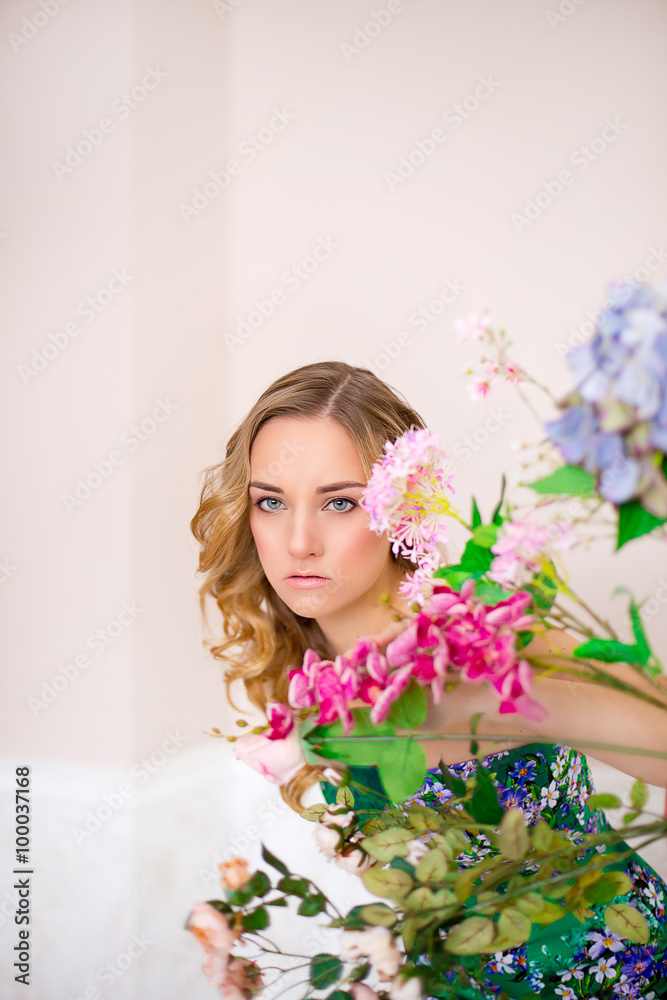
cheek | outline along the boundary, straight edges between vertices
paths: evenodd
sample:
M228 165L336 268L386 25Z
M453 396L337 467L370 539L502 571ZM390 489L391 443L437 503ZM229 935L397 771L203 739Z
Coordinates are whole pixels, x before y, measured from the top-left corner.
M269 540L264 531L261 522L251 513L249 520L250 528L260 560L263 564L270 552Z
M379 537L364 524L355 532L351 533L346 540L345 546L347 551L348 558L362 567L367 565L369 569L383 566L389 552L389 544L384 534Z

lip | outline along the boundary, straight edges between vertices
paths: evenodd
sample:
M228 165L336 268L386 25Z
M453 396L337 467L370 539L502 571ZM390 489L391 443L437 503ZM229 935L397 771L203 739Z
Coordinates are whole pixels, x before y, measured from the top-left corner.
M328 578L312 575L294 575L286 578L286 582L291 586L298 589L309 589L321 587L330 582Z

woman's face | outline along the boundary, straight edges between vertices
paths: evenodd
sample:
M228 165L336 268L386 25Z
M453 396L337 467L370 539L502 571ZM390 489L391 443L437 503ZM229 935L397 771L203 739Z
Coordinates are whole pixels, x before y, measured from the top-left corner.
M273 417L260 428L251 448L250 488L250 525L262 566L270 585L295 614L317 619L324 632L339 652L353 644L358 634L366 634L387 624L388 612L378 599L385 592L392 597L402 576L390 557L390 544L384 532L380 537L369 528L369 514L358 505L367 480L356 447L345 429L331 418ZM298 587L299 573L311 577Z

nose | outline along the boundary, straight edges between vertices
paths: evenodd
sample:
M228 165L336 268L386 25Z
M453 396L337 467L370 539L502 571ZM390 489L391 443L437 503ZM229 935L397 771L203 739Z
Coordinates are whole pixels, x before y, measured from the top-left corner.
M321 556L323 552L323 540L315 522L315 518L306 511L295 511L291 517L288 532L288 542L287 546L289 554L296 559L304 559L310 556Z

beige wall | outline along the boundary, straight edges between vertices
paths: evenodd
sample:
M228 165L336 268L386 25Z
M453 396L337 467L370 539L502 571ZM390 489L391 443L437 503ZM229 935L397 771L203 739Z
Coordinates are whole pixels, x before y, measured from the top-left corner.
M200 471L221 457L228 433L272 379L298 365L331 358L369 366L406 395L455 458L458 499L465 510L473 491L486 512L496 500L501 471L521 476L513 441L538 439L541 431L509 389L501 389L485 404L469 403L460 370L476 352L453 344L451 321L486 306L513 337L515 356L559 393L569 386L564 347L583 335L610 279L630 275L667 280L664 117L666 9L661 0L544 0L525 2L233 0L85 0L67 3L7 0L0 6L4 147L0 228L6 332L2 376L4 476L11 485L2 502L3 711L0 750L6 765L28 762L54 796L64 777L73 805L63 826L63 863L77 865L68 828L144 756L162 752L159 781L220 756L221 794L248 816L245 777L205 731L230 720L218 667L202 648L195 579L196 548L188 527L197 504ZM571 558L572 582L598 607L620 624L626 598L610 596L621 580L654 603L646 624L660 654L667 658L667 564L663 549L644 540L613 557L602 546ZM194 885L174 901L164 866L148 884L129 871L133 913L152 915L157 884L169 927ZM128 841L98 834L87 883L113 868ZM62 501L98 464L108 473L81 503ZM391 176L420 143L430 154L401 181ZM187 887L192 863L187 843L168 851ZM544 207L528 226L515 218L537 196ZM236 822L217 800L222 845ZM66 969L58 985L74 991L89 982ZM81 162L54 168L86 135ZM98 965L124 947L122 938L91 956ZM85 765L94 788L81 798L75 788ZM98 914L81 886L77 913ZM167 805L154 826L158 839L171 822ZM160 937L162 951L181 956L168 931ZM51 703L32 704L59 678ZM154 827L141 827L148 857ZM151 985L157 995L159 962L153 959ZM565 169L570 179L558 196L558 176ZM594 144L587 166L579 147ZM53 901L63 895L53 871ZM178 827L191 844L197 831ZM421 329L413 314L428 310Z
M649 263L654 282L666 279L664 174L665 150L659 101L667 76L661 47L666 15L662 3L585 2L557 22L549 4L457 4L418 1L392 4L220 3L66 4L28 40L24 4L3 4L6 158L3 226L8 330L4 376L6 467L14 487L5 516L3 552L13 569L2 585L10 653L5 668L13 712L0 737L5 753L126 763L160 745L168 728L179 726L194 746L225 712L217 667L202 649L195 597L195 546L188 529L203 467L219 458L228 432L270 380L293 366L331 357L369 365L408 396L454 456L461 505L473 490L488 510L496 496L501 470L519 474L511 441L536 439L540 432L510 389L500 389L486 405L469 403L460 369L475 352L452 343L451 320L486 306L513 337L516 356L560 392L568 385L564 345L603 301L606 281ZM577 584L621 621L623 601L610 599L610 580L626 579L641 598L659 590L667 569L651 542L637 542L611 564L603 549L571 559ZM525 205L567 168L573 180L531 224L512 221ZM61 499L114 452L118 465L83 502ZM62 667L84 652L90 659L43 709L36 705ZM97 146L73 168L53 165L104 119ZM601 136L610 118L606 147L585 170L579 147ZM430 156L399 184L397 171L420 141ZM59 333L61 346L38 373L36 354ZM91 649L91 633L111 627L121 634ZM124 601L142 610L114 627ZM663 604L649 626L660 645ZM140 441L132 428L145 420L149 433ZM99 295L96 315L80 303Z

